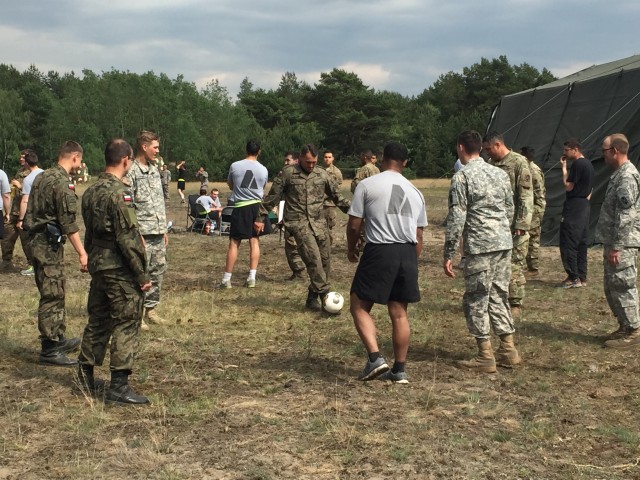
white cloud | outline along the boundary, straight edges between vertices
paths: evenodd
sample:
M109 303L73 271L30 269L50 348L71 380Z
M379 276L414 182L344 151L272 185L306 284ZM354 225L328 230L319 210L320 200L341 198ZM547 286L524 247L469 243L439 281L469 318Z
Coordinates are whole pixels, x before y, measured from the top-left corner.
M373 64L364 64L352 61L343 64L337 67L346 71L355 73L362 79L364 83L379 89L386 88L391 77L391 73L383 68L381 65Z

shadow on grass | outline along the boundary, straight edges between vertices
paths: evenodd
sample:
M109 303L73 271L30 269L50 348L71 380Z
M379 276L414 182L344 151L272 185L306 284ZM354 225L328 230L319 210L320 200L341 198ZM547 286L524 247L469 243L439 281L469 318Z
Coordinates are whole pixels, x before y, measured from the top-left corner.
M574 343L581 343L598 345L602 342L603 337L595 335L589 335L572 331L568 328L558 328L552 325L546 323L526 321L519 324L517 330L519 335L536 336L543 339L557 341L567 340Z
M279 375L280 373L293 372L304 377L312 377L332 383L336 381L336 377L350 377L361 365L349 365L345 362L337 361L330 358L312 355L306 355L302 352L298 355L291 355L286 353L278 354L263 354L255 356L251 368L269 371L276 371L275 376Z

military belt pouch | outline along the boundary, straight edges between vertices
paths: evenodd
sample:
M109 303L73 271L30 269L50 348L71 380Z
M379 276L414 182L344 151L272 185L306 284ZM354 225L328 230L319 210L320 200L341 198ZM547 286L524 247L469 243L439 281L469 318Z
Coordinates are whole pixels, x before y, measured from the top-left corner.
M46 237L51 247L54 252L58 251L60 247L66 242L66 237L62 233L60 226L54 223L47 223L45 231Z
M105 249L114 250L118 247L117 246L114 240L95 238L93 239L92 240L92 245Z

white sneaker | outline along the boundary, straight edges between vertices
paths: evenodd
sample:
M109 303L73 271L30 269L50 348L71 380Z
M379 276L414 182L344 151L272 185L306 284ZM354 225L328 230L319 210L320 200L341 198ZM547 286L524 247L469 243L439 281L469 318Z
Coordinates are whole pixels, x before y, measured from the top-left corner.
M34 275L34 271L33 266L29 266L27 269L20 271L21 275L28 276L32 276Z

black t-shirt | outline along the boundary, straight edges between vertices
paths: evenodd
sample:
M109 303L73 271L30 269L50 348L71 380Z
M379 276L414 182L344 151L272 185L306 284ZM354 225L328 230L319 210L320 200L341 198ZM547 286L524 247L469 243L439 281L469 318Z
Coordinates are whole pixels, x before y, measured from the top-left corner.
M178 180L185 180L186 168L184 167L180 167L178 170Z
M567 181L574 183L574 188L570 191L565 192L567 200L573 198L586 198L591 194L593 187L595 173L591 162L582 157L573 162L568 175Z

